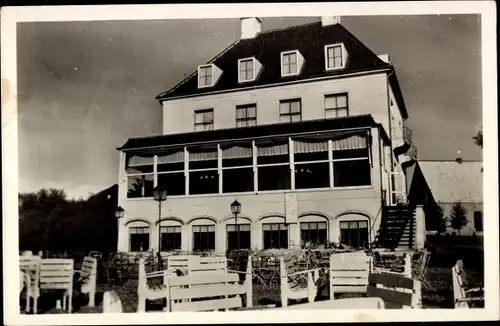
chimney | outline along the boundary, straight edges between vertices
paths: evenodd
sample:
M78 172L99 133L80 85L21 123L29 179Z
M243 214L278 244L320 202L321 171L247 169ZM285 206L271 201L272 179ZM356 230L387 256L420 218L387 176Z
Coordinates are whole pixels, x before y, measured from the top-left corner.
M382 54L378 55L378 58L385 62L390 64L391 63L390 58L388 54Z
M241 18L241 39L251 39L257 36L257 34L261 32L261 22L259 18L255 17L244 17L246 18Z
M341 17L339 16L322 16L321 18L322 26L326 26L330 25L341 24Z

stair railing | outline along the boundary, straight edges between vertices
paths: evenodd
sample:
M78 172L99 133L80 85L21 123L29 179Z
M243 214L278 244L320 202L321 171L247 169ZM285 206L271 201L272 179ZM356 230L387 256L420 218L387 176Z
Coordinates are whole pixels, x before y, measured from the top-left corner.
M384 206L384 201L382 201L379 209L373 221L371 221L370 226L369 234L371 239L372 232L375 224L375 223L382 214L381 213ZM373 243L373 241L370 241L370 248Z

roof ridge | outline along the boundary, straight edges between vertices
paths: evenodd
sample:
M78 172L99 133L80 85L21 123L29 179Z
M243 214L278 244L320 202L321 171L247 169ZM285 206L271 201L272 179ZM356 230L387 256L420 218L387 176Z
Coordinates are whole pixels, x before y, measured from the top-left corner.
M195 71L167 91L161 93L154 98L157 99L173 91L189 80L189 79L197 73L197 69ZM239 38L238 40L236 40L228 46L222 51L220 52L207 62L208 63L206 64L211 63L224 54L241 41Z
M264 34L280 31L288 30L290 29L306 27L317 24L321 23L318 21L319 22L314 22L303 24L290 26L273 29L260 32L259 31L259 35Z

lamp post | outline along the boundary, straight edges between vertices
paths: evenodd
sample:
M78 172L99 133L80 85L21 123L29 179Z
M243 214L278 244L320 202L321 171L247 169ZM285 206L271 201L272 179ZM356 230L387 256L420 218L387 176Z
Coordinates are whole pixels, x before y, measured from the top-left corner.
M115 210L115 216L117 220L117 239L116 244L117 242L117 250L115 251L119 252L118 251L119 244L118 243L119 233L120 219L124 217L124 209L120 206L118 206Z
M157 200L159 205L158 234L158 251L157 253L159 271L163 269L161 254L161 205L163 201L166 201L167 197L167 191L158 186L153 189L153 193L154 199L156 202Z
M230 205L231 211L235 217L235 222L237 234L237 248L239 251L240 247L240 240L239 233L240 229L238 224L237 221L238 214L241 212L241 204L236 200Z

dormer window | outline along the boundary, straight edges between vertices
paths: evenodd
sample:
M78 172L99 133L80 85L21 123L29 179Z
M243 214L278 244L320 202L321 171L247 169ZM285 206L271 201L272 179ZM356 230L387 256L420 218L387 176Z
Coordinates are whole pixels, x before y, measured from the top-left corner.
M248 58L240 59L238 61L238 79L239 83L255 81L259 73L262 66L258 60L253 57Z
M347 57L347 53L343 44L339 43L325 46L325 67L327 71L335 70L345 68L346 61Z
M198 88L210 87L214 86L217 81L223 72L214 64L205 64L207 65L202 65L198 67Z
M298 50L293 51L281 52L281 76L285 77L288 76L294 76L299 74L303 65L304 59Z

